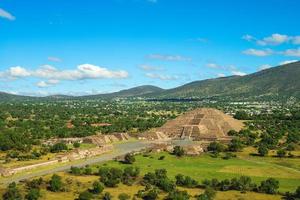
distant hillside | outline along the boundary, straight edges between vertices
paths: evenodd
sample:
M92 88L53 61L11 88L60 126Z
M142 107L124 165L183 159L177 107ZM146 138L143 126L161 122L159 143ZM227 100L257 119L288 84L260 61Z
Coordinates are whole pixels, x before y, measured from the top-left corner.
M219 97L231 97L229 98L240 97L250 98L254 97L267 98L271 97L286 98L291 96L300 97L300 62L297 62L289 64L275 67L244 76L233 76L192 82L179 87L161 92L150 96L157 98L196 98Z
M142 97L155 99L188 98L193 98L197 99L206 98L211 98L234 99L238 98L257 99L286 99L292 96L295 97L300 98L300 62L293 63L271 68L244 76L232 76L221 78L210 79L192 82L176 88L165 90L155 86L148 85L136 87L133 88L112 93L77 97L61 95L57 95L41 98L20 96L4 93L0 93L0 101L36 99L45 99L49 100L62 99L84 99L107 98L105 99L114 98L119 98Z
M112 93L95 95L88 96L84 96L84 98L122 98L135 97L148 95L156 93L159 93L164 91L164 89L155 86L149 85L143 85L145 86L140 86L124 90L120 90L122 91Z

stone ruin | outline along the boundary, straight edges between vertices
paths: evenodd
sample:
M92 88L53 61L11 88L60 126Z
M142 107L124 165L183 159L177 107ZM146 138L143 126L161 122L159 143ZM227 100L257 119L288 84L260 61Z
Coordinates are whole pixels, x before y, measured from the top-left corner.
M144 134L145 139L156 140L169 138L174 139L190 139L200 141L213 141L217 140L230 141L231 137L226 134L231 130L235 130L238 131L242 129L244 125L241 121L237 120L230 116L225 114L219 110L211 108L200 108L181 115L176 118L165 123L162 127L154 129Z

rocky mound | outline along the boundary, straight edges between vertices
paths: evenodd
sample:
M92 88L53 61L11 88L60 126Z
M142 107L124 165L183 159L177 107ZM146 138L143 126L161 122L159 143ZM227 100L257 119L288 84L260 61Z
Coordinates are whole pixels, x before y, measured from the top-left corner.
M150 137L158 133L165 135L171 138L183 139L186 138L197 140L222 140L231 139L227 135L228 131L233 130L238 131L242 129L244 125L241 121L237 120L230 116L225 114L217 109L207 108L201 108L188 112L180 116L173 120L171 120L166 123L161 127L153 130L147 133Z

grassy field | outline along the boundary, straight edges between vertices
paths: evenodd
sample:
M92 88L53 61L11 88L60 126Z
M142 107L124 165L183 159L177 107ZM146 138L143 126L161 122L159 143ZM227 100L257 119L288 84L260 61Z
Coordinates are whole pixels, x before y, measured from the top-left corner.
M206 179L218 178L220 180L228 178L229 179L243 175L250 176L254 182L259 183L263 180L273 177L280 181L280 192L293 191L300 185L300 171L294 168L291 168L276 164L278 158L273 158L271 157L264 161L259 157L247 156L252 159L248 159L238 157L227 160L220 158L213 158L207 154L196 157L187 157L177 158L167 153L160 153L158 154L152 154L147 157L140 155L136 156L136 162L132 165L137 166L141 169L142 174L161 168L167 169L169 177L173 178L179 173L190 176L199 181ZM115 161L111 161L104 164L110 166L123 168L128 166ZM297 160L287 158L280 161L282 162L286 161L287 164L292 163ZM166 157L163 161L158 159L162 155Z

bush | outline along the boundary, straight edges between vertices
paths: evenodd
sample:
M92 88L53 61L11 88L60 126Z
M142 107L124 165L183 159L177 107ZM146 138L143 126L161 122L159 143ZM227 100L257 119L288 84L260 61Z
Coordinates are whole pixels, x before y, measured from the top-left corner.
M9 185L6 190L2 197L3 197L3 200L22 200L22 197L20 191L19 191L15 182L14 182L10 184Z
M123 171L117 168L111 168L103 167L99 169L100 180L105 186L110 187L115 187L120 183L123 173Z
M92 187L91 192L95 194L99 194L102 193L103 189L104 191L104 187L103 184L97 181L96 180L93 184L93 189Z
M62 190L63 184L60 176L59 176L55 174L51 177L51 179L49 183L49 189L54 192L57 192Z
M78 200L90 200L94 197L93 196L89 191L83 191L85 192L81 192L79 195Z
M207 148L209 152L210 151L215 153L219 153L225 151L226 147L222 144L217 142L211 142Z
M216 195L216 191L214 189L210 188L206 188L204 193L199 195L199 196L196 197L197 200L212 200L214 199Z
M279 149L278 151L277 149L277 156L281 158L285 157L286 153L287 152L283 149Z
M26 193L25 199L28 200L37 200L41 197L40 192L40 190L36 188L32 188L32 190L31 188L27 194Z
M111 194L108 192L106 192L103 197L102 199L105 200L111 200L112 198Z
M126 154L124 158L124 163L129 164L133 164L135 162L135 158L134 155L130 154Z
M277 193L277 189L279 188L279 183L276 179L272 178L270 178L266 180L261 182L261 185L259 187L259 191L265 193L269 194L273 194Z
M58 143L54 144L50 149L50 152L55 153L57 153L63 151L68 150L68 148L66 144L62 143Z
M177 174L175 178L176 180L176 185L185 187L192 188L196 187L198 184L198 182L190 177L188 176L183 176L182 174L178 174L178 176Z
M185 153L183 148L179 146L175 146L173 151L174 152L172 153L178 157L182 157L184 154Z
M268 149L265 145L261 144L262 145L259 145L258 149L258 153L260 156L264 156L267 155L269 150Z
M120 193L118 197L119 199L120 200L129 200L130 199L130 195L129 195L125 193L121 193L121 195Z
M190 196L187 191L182 191L177 190L170 192L166 198L164 199L169 200L189 200L190 198Z
M82 145L78 142L74 142L76 143L73 143L73 147L76 148L78 148Z

